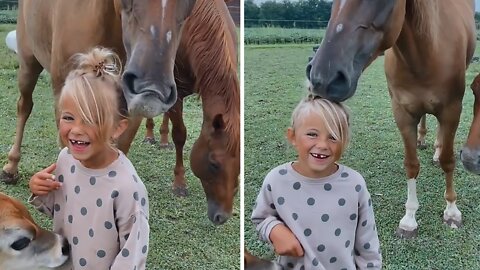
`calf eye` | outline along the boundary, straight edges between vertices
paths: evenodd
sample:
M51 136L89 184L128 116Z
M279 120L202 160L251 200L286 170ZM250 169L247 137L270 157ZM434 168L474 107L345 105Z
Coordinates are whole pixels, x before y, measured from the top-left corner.
M31 240L29 238L23 237L12 243L10 247L15 250L19 251L27 247L31 242Z

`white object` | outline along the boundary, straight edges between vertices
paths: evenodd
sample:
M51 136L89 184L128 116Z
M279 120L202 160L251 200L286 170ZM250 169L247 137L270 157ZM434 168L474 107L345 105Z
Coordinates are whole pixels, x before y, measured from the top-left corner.
M17 44L16 35L16 31L14 30L15 31L10 31L7 35L5 41L8 48L16 53L17 53Z

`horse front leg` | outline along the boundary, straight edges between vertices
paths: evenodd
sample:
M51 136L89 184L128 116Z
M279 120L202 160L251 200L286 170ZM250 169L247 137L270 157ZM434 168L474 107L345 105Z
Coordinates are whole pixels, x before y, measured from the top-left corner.
M1 181L7 184L16 184L18 180L18 167L21 157L21 146L23 139L24 131L26 123L31 113L33 106L33 102L32 95L37 81L40 74L43 69L33 55L22 58L20 56L20 66L17 75L18 84L20 95L17 104L17 113L16 130L14 143L8 154L8 163L4 165L2 174L0 180Z
M405 206L406 211L404 217L400 220L399 225L396 231L396 235L401 238L412 238L417 236L418 232L418 224L416 220L416 212L420 206L417 198L416 185L416 180L419 174L420 166L416 150L416 138L417 132L416 128L419 119L412 117L409 113L399 106L394 106L394 116L402 137L404 145L404 165L407 177L407 199Z
M442 150L439 156L439 162L440 166L445 173L446 189L444 196L447 205L445 211L444 209L443 221L452 228L458 228L462 226L462 215L456 205L457 195L454 188L453 176L455 167L454 142L455 134L458 127L462 106L461 101L459 102L452 102L449 107L445 109L439 117L439 138L442 143Z
M154 126L155 126L153 118L146 118L146 123L145 125L146 129L146 133L143 142L145 142L151 144L155 144L156 142L153 130L154 130Z
M143 119L143 117L139 116L131 116L128 120L128 126L126 130L120 136L117 141L117 147L126 155L127 155L130 148L132 142Z
M179 98L174 105L168 112L169 117L172 122L172 139L175 145L176 161L174 171L174 180L172 186L172 190L175 195L182 197L188 196L188 191L185 179L185 170L183 160L183 149L186 141L187 133L185 125L183 119L183 101Z

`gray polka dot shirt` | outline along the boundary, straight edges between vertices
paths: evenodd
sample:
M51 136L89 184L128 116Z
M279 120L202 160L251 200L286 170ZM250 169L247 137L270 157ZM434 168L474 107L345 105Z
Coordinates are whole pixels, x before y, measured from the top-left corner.
M147 191L131 163L124 154L120 152L118 159L104 169L90 169L85 167L68 152L66 147L59 155L55 173L57 181L63 182L62 188L43 196L32 197L30 201L37 209L53 218L54 231L65 236L68 240L72 248L72 261L73 269L118 270L135 270L145 269L148 248L149 230L148 217L149 213Z
M338 171L327 177L319 179L308 178L301 175L293 169L291 163L286 163L270 171L266 177L256 201L251 218L262 240L270 242L269 236L273 226L283 223L294 233L304 249L304 256L299 258L286 256L279 256L278 261L286 269L380 269L382 264L379 241L375 224L372 202L363 177L357 172L352 169L340 164Z

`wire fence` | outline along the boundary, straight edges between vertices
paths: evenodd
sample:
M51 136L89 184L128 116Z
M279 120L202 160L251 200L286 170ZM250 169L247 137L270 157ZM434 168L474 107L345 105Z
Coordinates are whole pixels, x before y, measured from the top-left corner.
M329 21L306 20L294 20L272 19L244 19L245 27L276 27L287 28L310 29L314 29L325 28Z

